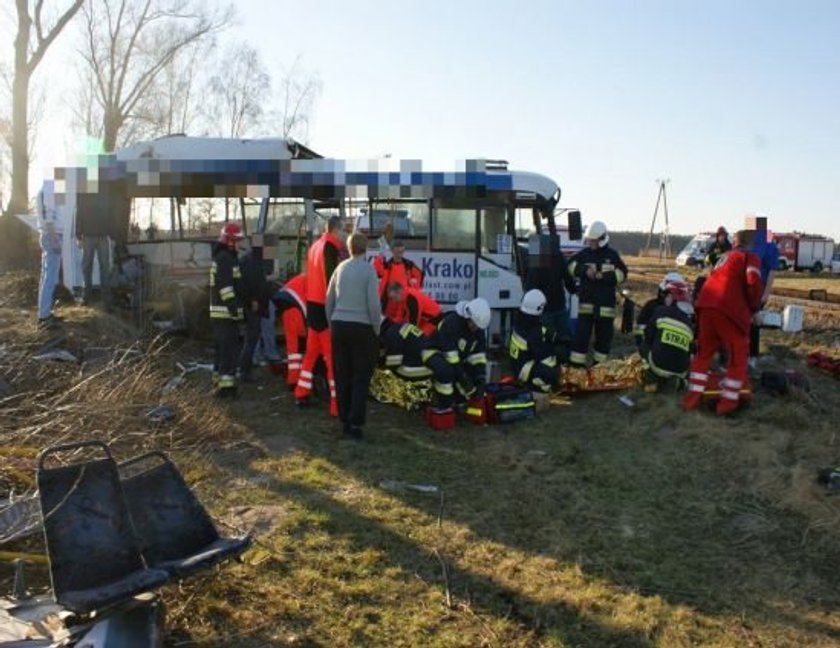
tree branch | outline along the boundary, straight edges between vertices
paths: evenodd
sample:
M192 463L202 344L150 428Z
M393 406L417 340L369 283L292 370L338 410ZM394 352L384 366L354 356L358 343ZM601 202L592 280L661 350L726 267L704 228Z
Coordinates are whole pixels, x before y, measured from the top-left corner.
M60 17L56 23L43 39L39 38L38 45L27 64L27 70L30 74L35 70L42 59L45 53L55 39L74 16L82 6L84 0L75 0L69 9L63 14ZM40 32L40 27L36 24L36 31Z

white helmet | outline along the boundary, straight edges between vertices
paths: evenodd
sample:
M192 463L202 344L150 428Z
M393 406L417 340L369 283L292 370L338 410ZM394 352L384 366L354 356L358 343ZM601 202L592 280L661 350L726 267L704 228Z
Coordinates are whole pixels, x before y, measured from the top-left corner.
M537 289L532 289L524 294L520 307L521 312L528 315L539 316L543 313L547 300L543 292Z
M477 298L467 302L459 302L456 305L456 311L462 316L469 319L480 329L485 329L489 326L491 319L491 311L488 302L483 298Z
M606 225L601 221L594 221L587 226L583 238L586 240L599 240L599 246L602 247L608 243L609 239Z
M685 279L679 272L673 271L666 274L662 280L659 285L659 289L664 291L666 287L669 283L686 283Z

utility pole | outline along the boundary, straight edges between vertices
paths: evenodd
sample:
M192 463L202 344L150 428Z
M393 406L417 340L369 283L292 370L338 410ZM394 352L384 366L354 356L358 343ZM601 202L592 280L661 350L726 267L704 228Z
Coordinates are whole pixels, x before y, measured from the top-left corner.
M660 235L659 256L660 260L671 255L671 251L669 225L669 216L667 202L666 186L670 181L670 179L657 179L658 193L649 233L644 250L644 255L648 257L656 224L656 223L661 204L664 218L664 228Z

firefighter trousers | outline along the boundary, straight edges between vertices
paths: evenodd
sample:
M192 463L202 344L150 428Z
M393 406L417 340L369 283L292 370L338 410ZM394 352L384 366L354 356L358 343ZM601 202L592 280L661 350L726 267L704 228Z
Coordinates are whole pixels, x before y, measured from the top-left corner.
M575 365L586 366L590 344L594 332L594 341L592 348L593 362L598 363L606 360L609 354L614 334L614 324L615 308L595 307L592 313L579 313L570 355L570 362Z
M546 393L550 392L552 388L556 386L558 379L558 372L557 367L551 367L541 362L531 360L523 366L519 373L519 381L529 389Z
M299 379L303 363L305 342L307 334L305 322L301 311L296 308L287 308L282 315L282 322L283 326L287 359L287 376L286 381L289 386L295 386Z
M715 353L722 349L726 357L726 376L721 382L721 398L738 402L739 394L748 376L749 332L741 330L724 312L713 309L701 309L698 314L700 335L698 342L698 350L691 365L689 377L689 393L704 393L709 377L709 370Z
M299 379L294 391L295 399L304 400L310 396L313 385L313 370L319 357L323 357L326 368L330 394L330 410L334 415L338 414L337 409L336 392L333 365L331 334L329 328L319 331L309 328L307 333L306 352L304 356Z
M217 386L220 391L225 390L233 391L236 387L236 372L239 353L239 326L237 321L232 319L212 319L212 324L215 346L214 374L218 376Z
M433 401L433 406L438 409L447 409L453 407L454 401L455 385L454 387L456 373L454 365L450 364L441 353L436 353L428 357L424 362L425 366L431 370L433 375L432 379L434 396Z

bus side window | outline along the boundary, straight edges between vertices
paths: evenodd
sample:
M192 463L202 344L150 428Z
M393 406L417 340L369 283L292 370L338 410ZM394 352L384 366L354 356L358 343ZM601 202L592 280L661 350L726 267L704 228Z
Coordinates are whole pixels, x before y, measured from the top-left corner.
M433 212L433 233L432 248L440 250L454 250L473 251L475 247L476 225L476 209L444 208L434 207Z

